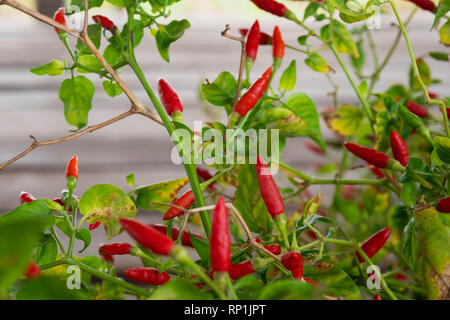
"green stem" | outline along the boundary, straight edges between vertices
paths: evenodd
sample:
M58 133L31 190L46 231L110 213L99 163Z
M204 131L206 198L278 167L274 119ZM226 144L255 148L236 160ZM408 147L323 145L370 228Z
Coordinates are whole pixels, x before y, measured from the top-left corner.
M303 50L293 46L285 44L285 47L298 52L306 54L309 54L309 52L305 50Z
M64 246L63 246L61 241L55 229L55 227L52 227L51 232L57 243L59 248L60 248L62 254L65 255L66 255L66 252Z
M421 294L425 294L424 293L422 289L412 285L408 284L404 282L393 279L385 279L385 281L391 285L396 286L402 287ZM384 276L383 274L383 278L387 278Z

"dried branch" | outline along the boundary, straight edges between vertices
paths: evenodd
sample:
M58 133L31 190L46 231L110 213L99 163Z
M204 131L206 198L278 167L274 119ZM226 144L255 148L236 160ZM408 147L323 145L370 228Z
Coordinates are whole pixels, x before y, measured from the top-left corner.
M238 82L235 96L232 107L232 112L237 102L238 102L242 86L242 81L243 75L245 68L245 61L246 57L245 48L245 37L241 36L237 37L230 35L227 33L230 29L230 25L228 24L227 24L224 31L221 32L221 35L227 38L237 41L241 42L241 54L239 71Z
M85 6L84 15L84 19L83 30L81 36L84 37L84 36L88 37L88 30L87 32L88 26L88 14L89 4L89 0L84 0L84 8Z
M38 141L34 136L30 135L30 137L33 141L31 145L24 151L16 156L5 162L0 165L0 170L1 172L4 168L20 159L29 153L36 148L43 146L55 144L63 142L74 139L87 133L90 133L99 129L107 126L125 118L133 114L138 113L134 110L130 110L117 116L113 118L103 122L96 125L90 126L84 129L72 134L67 136L45 141Z

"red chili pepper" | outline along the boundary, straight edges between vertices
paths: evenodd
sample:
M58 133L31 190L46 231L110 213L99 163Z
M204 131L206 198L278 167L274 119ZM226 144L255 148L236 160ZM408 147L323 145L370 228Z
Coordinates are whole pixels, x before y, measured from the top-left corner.
M381 296L378 294L376 294L373 299L374 300L382 300Z
M430 0L408 0L411 2L415 4L424 10L431 11L431 12L434 11L435 7L435 4Z
M260 40L260 26L258 20L256 20L252 26L248 35L246 43L246 54L247 58L251 58L252 61L256 61L255 60L257 56L257 53Z
M398 280L408 280L408 278L406 276L399 272L399 273L396 274L395 278Z
M266 91L267 87L272 71L272 67L269 67L265 72L262 77L257 80L251 87L241 98L235 107L235 111L242 117L246 115L257 103L261 97L264 92Z
M272 43L273 49L273 58L277 59L281 59L284 57L285 45L282 36L281 32L278 26L275 26L273 33L273 45Z
M32 261L31 260L28 264L26 269L24 275L27 279L34 279L41 276L41 270L38 266L37 264Z
M120 218L120 222L122 226L138 243L152 251L153 253L163 255L169 255L171 251L175 246L174 242L164 234L158 231L154 228L141 223L135 220L130 219Z
M312 142L309 141L305 143L305 147L309 150L319 155L323 155L324 153L322 149L316 144Z
M266 33L262 32L260 32L260 40L259 44L262 45L267 45L272 43L272 37ZM240 28L242 29L239 29L239 33L243 36L245 37L248 33L249 30L244 28Z
M261 195L269 212L273 218L276 216L284 213L284 204L279 190L270 172L270 170L262 157L258 154L256 168L257 178Z
M95 222L94 223L89 225L89 231L95 230L97 228L101 225L101 222L99 221Z
M122 255L129 254L132 246L130 244L126 243L114 243L110 244L102 245L99 249L99 254L102 255Z
M285 252L281 258L281 262L285 268L289 270L291 272L295 279L301 280L302 279L303 271L303 263L301 254L300 254L296 252Z
M394 158L398 161L399 161L405 168L407 164L409 159L408 149L405 142L401 137L396 131L391 131L390 136L390 143Z
M251 0L253 3L261 9L268 12L281 17L284 16L287 10L286 6L280 3L273 0Z
M428 92L429 96L431 99L435 99L439 97L439 95L437 93L433 92Z
M182 195L173 202L173 206L168 209L163 218L163 220L169 220L175 218L175 217L183 215L185 211L179 208L180 207L186 209L187 209L195 203L195 197L192 190L188 190Z
M361 248L366 255L370 258L372 258L384 245L388 239L391 233L391 228L385 228L372 235L372 236L367 239L361 244ZM366 261L358 254L360 253L356 253L356 254L360 263Z
M66 14L65 13L65 8L59 8L55 13L53 19L57 22L65 26L67 26ZM54 28L57 33L58 31L59 33L60 29L56 27Z
M183 231L182 238L182 245L185 246L193 247L193 245L191 241L190 235L188 231ZM150 226L154 228L160 232L164 234L167 234L167 226L158 224L151 224ZM172 240L174 240L174 242L177 238L178 240L179 232L178 228L173 227L172 230ZM192 235L193 236L199 239L203 239L200 235L191 233Z
M277 245L273 244L272 245L268 245L264 246L264 248L276 255L279 255L281 252L281 247Z
M78 179L79 175L78 166L78 158L77 156L73 156L69 161L68 165L66 169L66 178L73 177L76 179Z
M370 169L374 175L381 179L383 179L385 176L383 172L379 169L378 168L373 166L368 163L367 163Z
M113 22L108 18L102 15L94 15L96 16L92 16L93 21L99 24L105 29L110 30L108 31L114 32L117 28Z
M230 268L228 272L231 279L238 279L245 276L253 273L254 271L251 261L246 261L239 263L231 264Z
M147 284L156 285L162 285L169 281L170 277L167 272L162 272L160 273L158 269L153 268L143 267L135 268L125 270L125 274L128 278L138 282Z
M373 149L357 145L357 144L349 142L350 143L345 143L345 147L353 154L378 168L388 168L388 169L401 171L404 170L400 163L398 161L391 158L387 155L383 153Z
M439 212L446 213L450 213L450 197L448 197L441 200L437 203L436 208Z
M202 181L207 181L213 178L213 176L208 170L203 168L197 167L196 170L196 172L199 177ZM211 190L215 190L215 186L214 188L215 181L206 187L209 188Z
M183 106L181 101L178 95L175 91L164 79L160 79L158 83L158 88L160 96L162 103L165 108L167 113L172 117L176 117L180 118L183 111ZM180 123L183 120L181 119Z
M20 194L19 201L20 199L20 204L26 203L30 203L37 199L29 193L28 192L22 191Z
M309 278L305 277L303 279L304 281L309 283L315 286L319 286L317 282Z
M342 196L345 200L349 200L353 198L355 193L355 186L353 185L344 185L342 188Z
M307 232L308 236L314 240L316 240L318 238L317 234L313 231L311 230L307 230Z
M103 259L108 262L113 263L114 263L114 259L113 256L109 255L102 255Z
M225 204L224 196L220 196L218 200L213 212L212 227L210 237L210 250L211 266L213 271L226 271L230 270L231 258L230 250L231 244L228 219L228 210Z
M407 109L411 112L418 116L418 117L423 118L427 116L428 114L428 110L423 106L416 103L412 101L408 100L406 106Z

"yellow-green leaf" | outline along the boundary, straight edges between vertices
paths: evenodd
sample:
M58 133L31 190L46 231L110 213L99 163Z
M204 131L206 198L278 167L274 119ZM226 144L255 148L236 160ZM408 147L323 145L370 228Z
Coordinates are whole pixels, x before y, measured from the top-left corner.
M351 34L343 24L333 19L333 43L337 50L339 52L352 55L358 58L359 54L356 44ZM321 28L320 33L321 37L326 41L330 40L330 25L328 24Z
M168 208L167 206L158 205L155 203L170 203L175 200L180 189L185 186L189 182L188 178L183 178L181 179L171 180L150 185L138 187L135 191L136 195L136 204L139 208L143 208L147 210L157 210L162 212L166 212Z
M446 23L442 26L439 32L440 39L442 44L449 46L450 44L450 19L448 19Z
M311 53L305 60L305 64L311 68L312 70L323 73L328 73L333 70L332 69L329 65L328 63L323 57L316 53Z
M364 116L362 112L359 108L347 105L341 105L328 119L328 123L333 131L346 136L355 134L359 129Z

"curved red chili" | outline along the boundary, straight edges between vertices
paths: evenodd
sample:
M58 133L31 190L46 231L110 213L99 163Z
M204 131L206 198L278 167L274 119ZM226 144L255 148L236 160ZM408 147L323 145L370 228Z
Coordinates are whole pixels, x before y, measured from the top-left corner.
M78 158L77 156L73 156L69 161L68 165L66 169L66 178L73 177L76 179L78 179L79 175L78 164Z
M408 149L405 142L401 137L396 131L391 131L390 136L390 142L392 151L394 158L398 161L399 161L405 168L407 164L409 159Z
M383 153L370 148L364 147L351 142L347 142L349 143L345 143L345 147L353 154L378 168L385 168L388 166L388 162L391 158L387 155Z
M272 43L272 37L266 33L262 32L260 32L260 40L259 44L262 45L267 45ZM240 30L239 28L239 32L242 36L246 37L246 34L247 36L249 30L245 28L241 28Z
M281 252L281 247L278 245L273 244L271 245L267 245L263 247L272 253L276 255L279 255Z
M183 112L183 106L181 100L178 95L175 91L170 85L170 84L163 79L158 80L158 89L162 103L165 108L167 113L171 116L176 112L180 112L179 113Z
M182 245L185 246L193 247L193 245L191 241L190 235L188 231L183 231L182 238ZM168 227L164 225L158 224L151 224L150 226L154 228L160 232L167 235L167 233ZM174 227L172 229L172 240L177 240L179 235L179 229ZM191 233L192 235L193 236L199 239L203 239L200 235Z
M97 221L89 225L89 231L91 231L97 229L101 224L101 222L99 221Z
M228 272L231 279L238 279L245 276L253 273L254 271L251 261L243 261L245 262L236 263L231 265Z
M20 204L26 203L30 203L37 199L29 193L24 191L22 191L19 196Z
M110 244L102 245L99 249L99 254L102 255L122 255L129 254L132 246L130 244L126 243L114 243Z
M267 208L272 217L279 215L284 213L284 204L282 199L281 194L272 176L269 168L262 157L258 154L256 167L257 179L259 185L259 189L262 197Z
M299 280L302 279L303 271L303 262L301 254L296 252L285 252L281 258L281 262L285 268L289 270L292 274L294 278Z
M54 15L53 19L57 22L65 26L67 26L67 22L66 17L65 8L59 8L54 14ZM54 28L57 33L58 31L59 33L60 29L56 27Z
M421 8L422 9L428 11L434 11L435 7L435 4L430 0L408 0L411 2L415 4Z
M374 175L381 179L383 179L385 176L383 172L381 170L374 166L369 163L367 163L368 166Z
M163 255L170 255L170 253L175 244L173 241L164 234L151 227L132 219L120 218L120 222L122 226L138 243L152 251L153 253Z
M273 57L276 58L281 59L284 57L285 45L282 36L281 32L278 26L275 26L273 33L273 40L272 44L273 50Z
M169 220L175 218L175 217L183 215L185 211L179 208L182 208L187 209L195 203L195 197L192 190L188 190L182 195L173 202L173 206L168 209L163 218L163 220Z
M428 115L428 111L425 107L414 102L410 100L408 100L406 106L407 109L411 112L418 116L418 117L423 118L427 116Z
M231 256L230 252L231 244L231 239L229 230L228 215L228 210L225 204L224 196L220 196L213 211L212 226L210 237L210 252L211 266L213 271L227 271L230 269L231 261Z
M439 212L446 213L450 213L450 197L448 197L441 200L437 203L436 208Z
M142 283L154 285L162 285L169 281L170 277L167 272L162 272L160 273L158 269L153 268L143 267L134 268L125 270L125 275L130 279Z
M116 28L115 24L108 18L102 15L96 15L92 16L93 21L99 24L105 29L109 30L109 31L113 32Z
M260 26L258 20L256 20L252 26L248 35L246 43L246 55L247 57L252 59L254 62L257 56L258 47L260 42Z
M272 72L272 67L269 67L264 73L251 87L241 98L238 102L235 107L235 111L242 117L246 115L257 103L262 96L262 94L266 91Z
M372 236L367 239L361 244L361 248L366 255L370 258L372 258L384 245L388 239L391 233L392 228L385 228L372 235ZM360 263L366 261L358 254L360 253L356 253L356 254Z
M27 266L25 271L24 276L28 279L34 279L41 276L41 270L38 266L37 264L32 261L30 261Z
M261 9L265 11L281 17L284 16L287 10L286 6L280 3L273 0L251 0L253 3Z

